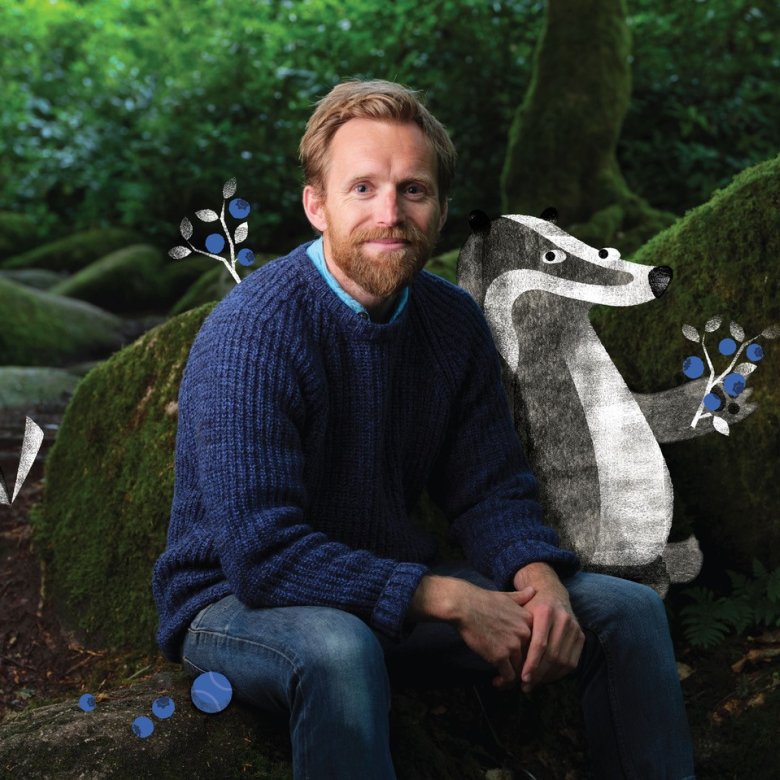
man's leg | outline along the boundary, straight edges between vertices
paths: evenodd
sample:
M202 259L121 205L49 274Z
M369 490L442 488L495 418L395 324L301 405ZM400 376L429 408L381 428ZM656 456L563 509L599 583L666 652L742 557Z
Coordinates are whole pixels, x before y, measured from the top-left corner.
M371 630L362 620L341 610L313 607L250 609L231 595L202 610L194 619L183 642L183 663L193 673L212 671L223 673L230 681L237 697L261 708L289 715L295 780L331 777L345 780L370 777L385 780L395 777L389 750L388 721L390 690L381 646Z
M595 776L601 778L634 778L641 780L691 778L694 774L691 738L663 602L654 590L644 585L605 575L580 572L564 580L575 613L586 635L586 642L578 668L587 735Z

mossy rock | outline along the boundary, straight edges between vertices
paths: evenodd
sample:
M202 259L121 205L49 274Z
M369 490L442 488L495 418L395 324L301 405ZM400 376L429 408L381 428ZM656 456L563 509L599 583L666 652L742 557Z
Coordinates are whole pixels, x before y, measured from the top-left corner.
M165 256L155 247L144 244L136 244L110 253L95 261L51 289L53 293L87 301L113 312L122 313L147 311L168 307L172 293L167 275L168 267Z
M445 253L432 257L425 267L426 270L439 276L454 284L457 284L457 265L460 249L456 249Z
M122 321L110 314L85 302L73 300L23 286L0 277L0 365L15 365L19 366L46 365L60 366L72 361L106 355L122 345L124 327Z
M19 409L26 413L34 409L64 409L81 377L68 371L45 367L30 367L0 366L0 410Z
M33 268L29 269L6 270L0 271L0 277L32 288L43 290L51 290L51 288L63 281L65 275L57 272L44 269Z
M0 211L0 263L6 258L28 250L38 242L38 229L36 221L27 215L5 211Z
M219 301L237 284L230 274L224 264L212 260L209 267L196 279L176 302L170 310L169 315L174 316L207 303ZM279 256L274 254L259 254L255 255L255 263L248 267L237 263L236 269L239 277L243 279L263 265ZM191 262L189 258L181 263Z
M173 490L173 470L179 384L192 341L211 306L206 306L177 317L154 329L86 374L68 407L46 465L46 498L33 520L39 548L47 561L49 589L74 627L81 629L90 640L109 647L130 647L145 651L153 650L157 619L150 586L152 565L164 548Z
M76 272L109 253L121 248L138 243L139 238L136 233L124 229L114 228L100 228L77 233L41 246L21 254L17 254L3 261L0 266L5 269L32 268L43 268L56 271Z
M744 171L728 186L642 247L632 259L643 264L671 266L675 274L665 295L656 301L633 309L594 309L593 319L601 338L630 387L643 393L661 390L683 383L682 362L687 355L701 355L701 346L686 340L681 331L682 324L691 324L702 334L704 324L715 315L723 316L723 325L706 337L717 368L726 368L725 360L717 351L718 340L729 335L729 322L737 322L750 338L780 319L780 281L777 268L780 255L780 156ZM748 571L754 556L772 568L780 565L780 483L777 479L777 454L780 450L780 341L760 339L766 355L748 381L759 409L743 422L732 427L729 437L715 434L663 447L671 474L677 503L683 508L705 548L705 570L709 562Z

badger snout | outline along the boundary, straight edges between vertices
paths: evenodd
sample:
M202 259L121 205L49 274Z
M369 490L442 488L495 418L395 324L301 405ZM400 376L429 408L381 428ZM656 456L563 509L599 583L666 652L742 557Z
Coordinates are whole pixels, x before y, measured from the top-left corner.
M653 268L649 273L649 284L653 295L657 298L663 294L672 278L673 272L671 268L666 266L659 266Z

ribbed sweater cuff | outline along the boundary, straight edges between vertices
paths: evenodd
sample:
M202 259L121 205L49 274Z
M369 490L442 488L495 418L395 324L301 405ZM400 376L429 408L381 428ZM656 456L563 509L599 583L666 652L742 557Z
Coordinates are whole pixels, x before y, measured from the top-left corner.
M514 590L513 579L515 574L519 569L532 562L544 562L553 567L560 578L567 576L575 572L579 567L579 561L574 553L546 542L536 541L531 545L527 542L511 546L502 551L495 559L494 568L495 582L499 588Z
M422 577L429 571L428 567L422 564L404 562L397 565L382 591L371 616L371 625L375 628L393 639L401 638L405 616L412 598Z

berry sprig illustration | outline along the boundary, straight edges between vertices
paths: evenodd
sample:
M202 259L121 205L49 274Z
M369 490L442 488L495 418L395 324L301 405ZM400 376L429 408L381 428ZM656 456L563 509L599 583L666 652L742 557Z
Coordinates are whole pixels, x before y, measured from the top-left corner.
M212 232L205 239L205 251L195 246L191 241L194 230L192 223L186 216L182 219L179 229L188 246L176 246L169 250L168 255L176 260L185 258L194 252L218 260L224 264L236 283L240 283L241 279L236 271L236 261L247 267L254 263L254 252L248 248L241 248L236 255L236 246L245 241L248 236L248 222L242 221L232 232L228 229L225 219L226 207L229 214L237 220L245 220L251 209L250 204L245 200L234 196L237 189L237 178L230 178L223 186L222 194L223 200L220 214L210 209L203 209L195 212L195 216L204 223L219 222L222 232ZM221 255L226 246L229 251L229 258Z
M720 329L723 320L722 316L714 316L706 322L701 336L695 327L686 324L681 327L686 339L700 344L709 374L701 401L690 425L695 428L700 420L712 417L715 430L724 435L730 435L727 420L715 413L724 409L734 413L739 410L734 400L728 403L729 399L735 399L745 390L747 378L755 369L764 356L764 350L758 339L773 339L780 336L780 324L771 325L752 338L746 339L744 329L734 321L729 324L730 335L722 338L718 343L718 353L730 359L723 371L717 372L705 341L706 335ZM690 355L683 361L683 372L686 378L693 380L700 378L705 372L705 363L698 355ZM738 362L743 355L748 359L743 362Z

